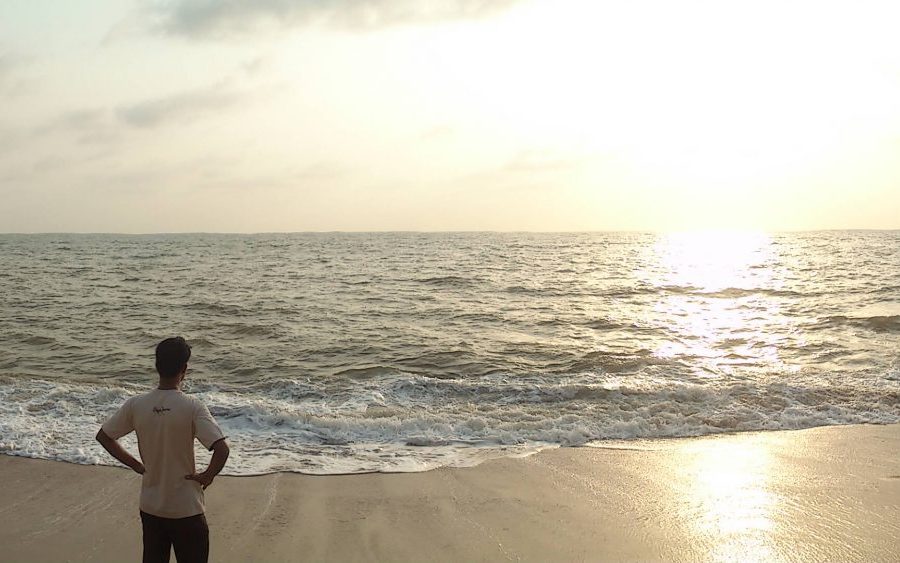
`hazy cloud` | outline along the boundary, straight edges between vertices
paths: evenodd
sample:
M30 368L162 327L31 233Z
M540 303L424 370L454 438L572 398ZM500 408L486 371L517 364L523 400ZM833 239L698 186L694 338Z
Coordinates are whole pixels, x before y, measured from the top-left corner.
M142 128L151 128L176 120L182 122L191 121L197 118L235 105L243 99L243 95L220 86L215 86L208 89L193 91L145 101L130 105L123 106L118 108L116 114L119 119L131 126Z
M242 70L249 76L255 76L261 72L268 62L266 58L260 56L246 62L241 65Z
M191 164L192 171L196 168L197 175L191 184L198 188L222 192L243 192L249 190L266 190L270 192L294 192L300 190L306 193L321 191L325 189L333 190L337 182L356 171L355 167L334 161L321 160L310 163L293 165L286 167L277 166L272 169L256 170L252 172L230 169L235 162L234 158L230 158L218 164L207 166L197 166L195 162Z
M98 109L67 111L45 119L41 123L27 125L23 123L0 125L0 140L13 136L19 144L31 140L37 140L56 133L76 133L95 128L102 120L103 111Z
M3 84L7 80L11 73L13 68L18 64L12 54L4 52L5 53L0 53L0 84Z
M37 173L43 173L50 172L67 168L72 163L71 159L68 159L56 154L41 157L32 164L32 172Z
M292 181L321 181L338 179L346 176L355 171L354 167L334 161L321 160L298 168L296 167L288 171L287 177Z
M9 156L13 149L18 146L22 137L21 131L10 124L2 122L0 122L0 161Z
M21 71L29 60L25 57L16 54L12 52L7 51L5 52L0 52L0 95L5 97L21 95L27 92L31 88L26 77L24 79Z
M85 108L63 112L34 127L14 129L13 125L0 123L0 149L8 145L9 138L20 142L26 140L36 140L55 135L63 135L84 146L105 146L119 144L128 130L150 129L173 122L184 123L210 115L237 104L247 98L246 94L226 85L226 81L221 81L210 87L120 105L114 108L104 107Z
M548 151L532 149L527 149L518 152L502 169L503 172L521 172L526 173L547 172L569 170L576 168L584 164L584 158L574 158L570 156L563 156L557 153Z
M96 146L103 146L113 144L121 140L121 125L116 122L111 111L105 108L89 108L64 112L46 122L32 130L32 138L36 139L55 134L62 134L71 136L79 145Z
M454 128L448 125L439 125L423 130L419 135L419 140L426 141L434 141L445 140L453 137L455 134Z
M116 45L119 41L127 40L142 35L146 30L146 19L142 13L135 11L111 27L99 43L100 47L110 47Z
M77 132L92 131L100 127L108 125L108 111L101 109L85 109L66 112L51 120L39 129L37 133L48 133L58 131L72 131Z
M540 149L530 148L516 152L503 164L460 176L456 181L462 190L481 189L524 191L536 191L554 189L561 185L568 185L573 175L579 174L597 160L598 155L587 154L571 155L551 149Z
M164 33L176 35L217 37L242 34L269 26L284 28L312 23L318 23L352 29L372 29L404 24L482 18L507 8L520 0L436 0L432 1L414 0L170 0L153 6L154 28Z

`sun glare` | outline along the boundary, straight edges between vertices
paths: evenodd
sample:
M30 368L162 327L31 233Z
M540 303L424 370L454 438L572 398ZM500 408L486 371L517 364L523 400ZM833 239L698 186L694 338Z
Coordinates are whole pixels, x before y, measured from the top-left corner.
M847 14L823 10L804 43L798 42L795 24L807 26L807 7L777 7L784 21L773 21L768 9L736 8L731 4L643 2L627 3L571 3L565 11L552 2L529 2L501 16L473 25L436 30L427 42L434 66L462 112L491 138L505 135L509 142L592 159L595 169L581 177L587 186L631 184L638 191L679 193L679 200L673 203L688 225L692 219L707 227L720 227L713 214L745 218L741 227L768 227L766 219L783 196L829 180L848 168L858 169L857 156L874 143L887 143L900 118L893 96L900 84L900 77L892 78L868 55L873 48L864 37L844 38L837 47L831 35ZM629 172L614 177L610 162Z
M773 258L772 241L771 236L763 232L711 230L670 233L661 236L652 249L656 257L657 269L647 273L655 284L691 287L706 293L732 288L768 286L776 282L770 269L766 267Z
M660 344L654 352L660 358L691 357L698 377L716 377L731 373L735 365L760 364L769 368L785 368L779 354L778 336L783 330L772 330L781 321L779 300L773 296L783 285L780 274L773 265L777 262L771 236L764 233L730 231L701 231L662 235L650 251L655 256L647 262L654 265L641 275L645 282L662 289L653 311L674 331L676 338Z

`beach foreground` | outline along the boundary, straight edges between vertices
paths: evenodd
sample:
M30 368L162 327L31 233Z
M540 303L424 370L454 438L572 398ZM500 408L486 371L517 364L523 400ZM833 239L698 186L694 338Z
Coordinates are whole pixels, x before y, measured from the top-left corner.
M207 513L211 531L211 561L500 561L687 560L792 561L900 561L900 426L865 425L666 440L611 442L603 448L568 448L542 452L529 458L493 460L473 468L445 468L423 473L314 476L281 473L255 477L219 477L207 492ZM0 546L0 561L123 561L140 559L140 530L137 507L139 476L123 469L0 456Z

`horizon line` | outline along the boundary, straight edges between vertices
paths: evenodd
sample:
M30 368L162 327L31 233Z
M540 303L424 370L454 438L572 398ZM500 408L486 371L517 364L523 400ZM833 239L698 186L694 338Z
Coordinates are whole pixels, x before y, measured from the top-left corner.
M288 234L488 234L597 234L601 233L654 234L696 232L720 233L724 232L749 233L805 233L828 232L885 232L900 231L900 227L895 228L832 228L810 229L775 229L729 228L667 229L575 230L457 230L429 230L407 229L377 230L339 230L277 231L170 231L148 232L88 231L16 231L0 232L0 236L12 235L93 235L147 236L160 235L265 235Z

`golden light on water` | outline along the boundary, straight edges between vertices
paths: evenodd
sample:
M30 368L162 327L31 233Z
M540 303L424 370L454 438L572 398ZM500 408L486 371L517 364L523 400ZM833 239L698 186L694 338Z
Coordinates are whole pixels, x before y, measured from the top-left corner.
M773 258L772 239L768 233L749 231L712 231L703 231L672 233L662 236L652 248L659 268L655 275L658 284L672 286L692 287L704 292L712 292L732 288L744 288L751 282L756 285L767 285L773 282L771 269L767 267Z
M776 255L771 235L753 232L705 231L701 232L675 233L662 236L650 250L654 255L650 263L655 265L643 274L646 282L663 289L654 308L656 317L665 321L678 337L659 344L653 352L657 357L670 358L690 356L696 365L695 376L707 377L730 372L730 366L751 363L783 367L778 351L779 337L783 323L778 299L772 296L782 287L780 273L775 271Z

